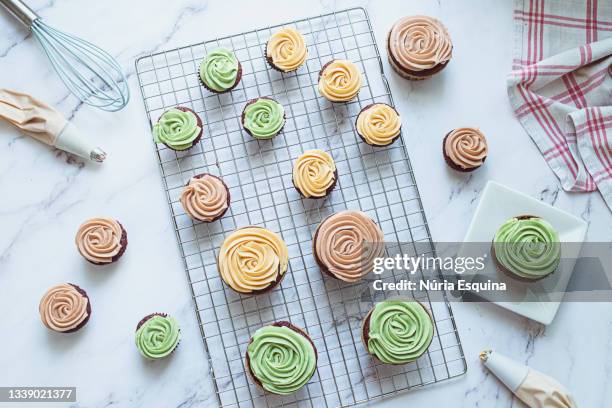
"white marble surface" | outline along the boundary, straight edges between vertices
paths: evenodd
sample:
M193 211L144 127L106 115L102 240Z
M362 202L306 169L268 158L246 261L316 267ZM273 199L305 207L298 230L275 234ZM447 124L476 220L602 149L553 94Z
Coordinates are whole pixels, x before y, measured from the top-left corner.
M598 194L581 195L565 193L526 134L513 117L505 94L505 76L511 64L512 30L512 2L481 0L461 1L438 0L388 1L234 1L228 11L228 1L124 1L30 0L30 4L52 24L97 43L118 57L128 74L133 97L128 107L119 113L102 113L78 104L63 88L31 36L6 14L0 10L0 86L25 91L54 104L109 152L109 159L102 167L83 163L25 137L0 123L0 309L4 311L0 328L0 385L72 385L78 387L78 407L191 407L215 401L210 392L206 360L165 200L134 71L134 58L146 52L160 50L354 5L367 6L380 45L393 21L400 15L424 13L440 17L451 31L456 50L451 65L435 79L412 84L394 75L385 63L399 112L404 118L405 136L434 239L442 241L462 240L486 180L496 180L573 213L589 222L588 241L612 241L611 214ZM388 406L508 407L521 405L477 362L478 351L490 347L554 375L573 390L580 407L606 407L612 399L612 306L608 304L572 304L563 304L554 322L547 328L491 305L453 304L468 364L468 374L456 380L406 394L388 401ZM66 281L85 286L93 300L93 317L86 329L68 337L51 333L41 325L36 309L41 295L51 285ZM76 253L72 241L78 224L87 217L106 214L122 220L129 232L129 250L117 265L101 270L87 265ZM181 322L183 338L179 351L165 362L144 362L133 346L133 327L141 317L156 310L174 314ZM491 153L485 167L470 175L459 175L446 168L440 153L440 140L447 130L465 124L479 126L489 136Z

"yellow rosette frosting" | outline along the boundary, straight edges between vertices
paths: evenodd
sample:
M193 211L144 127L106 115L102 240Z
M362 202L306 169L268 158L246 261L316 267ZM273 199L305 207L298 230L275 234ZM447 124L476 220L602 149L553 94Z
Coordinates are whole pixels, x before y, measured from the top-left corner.
M347 60L333 60L324 67L321 71L318 84L318 88L321 95L332 102L347 102L354 98L358 93L361 87L362 81L362 77L360 72L356 65L352 62Z
M304 63L308 55L305 41L302 35L296 30L292 28L283 28L271 36L266 47L266 56L273 66L284 72L288 72L296 70Z
M377 103L365 107L360 113L356 122L357 131L367 144L379 146L385 146L390 144L399 136L401 127L401 118L394 108L384 103Z
M337 177L336 166L332 157L327 152L317 149L305 151L296 161L293 168L293 182L297 189L307 198L318 198L326 196L329 191L335 184Z
M267 289L276 284L287 271L288 263L288 249L285 243L279 235L265 228L253 226L236 229L224 241L219 250L218 261L218 270L223 280L233 289L238 292L247 294Z

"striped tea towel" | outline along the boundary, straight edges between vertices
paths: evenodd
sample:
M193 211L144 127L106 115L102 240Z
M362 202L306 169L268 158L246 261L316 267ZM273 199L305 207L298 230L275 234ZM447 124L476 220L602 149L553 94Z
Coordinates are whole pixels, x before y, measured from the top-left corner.
M515 113L524 128L537 145L549 165L558 177L564 190L581 192L599 190L608 206L612 211L612 0L515 0L514 22L515 26L515 40L513 69L508 78L508 94Z

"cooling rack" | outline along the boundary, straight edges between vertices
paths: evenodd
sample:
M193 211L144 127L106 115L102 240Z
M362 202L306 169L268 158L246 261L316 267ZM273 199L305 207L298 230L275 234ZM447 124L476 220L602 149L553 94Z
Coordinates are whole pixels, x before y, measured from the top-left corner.
M456 377L466 372L465 359L448 299L433 302L429 293L415 291L410 294L429 308L435 322L435 335L428 352L411 365L389 366L374 362L366 352L360 338L362 320L374 303L395 294L373 290L369 281L347 284L322 276L312 255L311 240L318 223L330 213L346 209L361 209L377 222L385 234L388 254L398 252L424 254L434 250L415 179L402 137L390 146L376 149L363 143L353 128L359 110L370 103L382 102L394 105L366 9L353 8L147 55L136 60L136 69L149 123L154 124L164 111L179 104L195 110L205 121L203 140L189 151L177 153L160 144L155 146L163 181L190 286L219 406L228 407L292 406L348 406ZM283 397L264 392L250 381L244 369L244 356L250 336L261 326L285 319L307 330L318 351L318 369L308 385L293 395ZM234 292L221 282L216 265L216 253L224 238L236 228L248 225L262 225L280 234L289 247L290 263L286 277L275 290L258 296L244 296ZM205 172L221 176L230 188L231 206L222 220L209 224L195 222L186 215L178 200L183 187L192 176ZM326 199L314 200L300 198L292 183L292 163L305 149L322 148L333 156L340 176L335 189ZM345 104L333 104L319 97L316 86L320 67L335 57L354 61L363 73L363 85L356 100ZM231 93L215 95L200 86L197 74L199 62L210 50L222 46L233 50L243 66L241 83ZM245 103L252 98L271 95L285 107L287 119L283 132L270 141L257 141L241 130L240 116ZM277 28L292 26L304 35L309 51L307 63L296 72L284 75L269 68L264 58L265 42ZM384 280L416 279L394 271Z

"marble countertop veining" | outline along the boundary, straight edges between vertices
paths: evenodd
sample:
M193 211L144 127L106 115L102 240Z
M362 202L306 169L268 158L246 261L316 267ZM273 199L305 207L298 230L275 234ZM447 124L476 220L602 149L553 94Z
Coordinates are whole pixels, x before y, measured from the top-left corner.
M0 385L76 385L79 407L196 407L214 403L205 356L162 187L134 70L134 59L143 54L351 6L367 7L379 44L383 44L387 29L398 16L421 13L439 17L449 28L456 49L450 66L430 81L408 82L395 75L384 61L398 109L404 119L404 134L434 239L444 241L462 240L487 180L495 180L575 214L589 222L588 241L612 241L611 214L598 194L565 194L533 144L513 117L506 95L505 78L511 64L513 34L512 2L483 0L343 1L278 0L262 2L235 0L229 10L227 1L149 0L118 1L30 0L29 4L53 25L95 42L116 56L127 72L133 99L126 109L110 115L79 104L59 82L33 38L7 14L0 10L0 86L27 92L55 105L110 154L103 166L89 165L23 136L5 124L0 122L0 309L4 311L0 332ZM573 390L580 407L606 407L612 398L612 304L563 304L554 322L548 328L488 304L453 304L453 308L468 363L468 373L459 379L411 392L384 402L385 406L510 407L521 405L478 363L478 351L490 347L553 375ZM50 333L40 322L37 309L41 294L51 285L66 281L85 286L93 302L93 317L87 329L66 337ZM120 220L129 232L129 248L120 263L102 270L88 265L76 254L72 240L82 219L107 214ZM181 321L183 339L174 357L160 362L145 362L133 346L133 331L141 316L158 311L171 313ZM441 138L451 128L470 124L480 127L490 140L490 155L484 168L467 176L448 170L440 151Z

